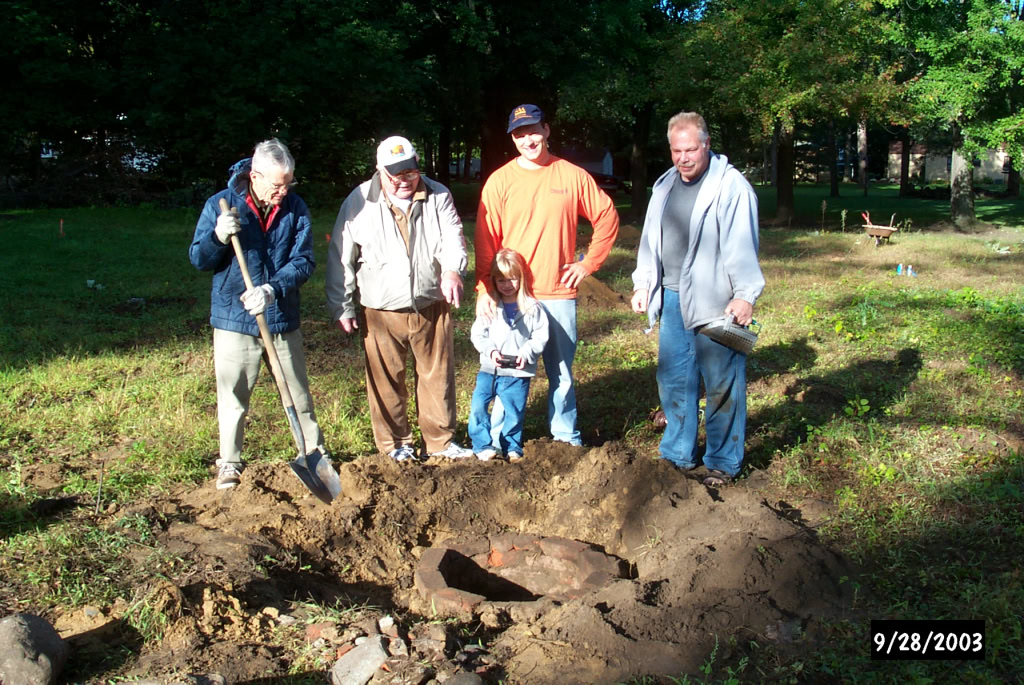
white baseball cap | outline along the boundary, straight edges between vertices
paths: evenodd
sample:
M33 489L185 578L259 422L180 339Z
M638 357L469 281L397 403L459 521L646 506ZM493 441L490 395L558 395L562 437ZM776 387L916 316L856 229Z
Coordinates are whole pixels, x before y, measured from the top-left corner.
M418 169L418 158L412 143L406 138L399 136L392 136L382 141L377 148L377 165L384 168L389 174L394 175L410 169Z

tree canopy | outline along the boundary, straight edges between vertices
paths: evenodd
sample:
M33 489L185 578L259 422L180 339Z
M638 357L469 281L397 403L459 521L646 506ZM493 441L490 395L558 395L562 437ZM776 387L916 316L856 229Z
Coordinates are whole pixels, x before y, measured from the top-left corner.
M743 168L761 168L773 149L780 221L791 215L795 144L804 140L826 141L834 162L843 132L870 125L907 128L953 139L957 158L968 161L980 148L1006 146L1019 170L1024 132L1024 9L1020 0L877 0L779 0L753 5L732 0L568 0L558 4L529 0L513 4L490 0L284 0L274 4L251 0L229 4L215 0L105 0L89 4L1 1L0 24L7 38L0 54L13 94L1 103L0 162L9 203L119 202L156 193L190 202L224 181L226 168L261 139L275 134L293 147L302 183L336 197L371 170L375 140L397 132L416 140L427 169L445 182L455 152L477 151L485 177L513 152L504 128L508 111L517 104L534 101L551 117L555 146L612 150L617 172L634 182L634 206L642 210L647 182L668 162L662 122L683 108L702 112L713 130L713 146ZM951 214L970 224L970 163L964 162L954 175Z

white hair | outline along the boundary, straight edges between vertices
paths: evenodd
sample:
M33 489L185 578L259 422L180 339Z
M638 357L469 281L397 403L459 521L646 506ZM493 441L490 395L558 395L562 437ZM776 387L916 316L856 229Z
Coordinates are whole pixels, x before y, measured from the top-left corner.
M285 175L293 173L295 165L294 159L285 144L274 137L257 144L252 155L252 170L257 171L267 171L269 167L281 168Z
M701 143L706 143L709 138L709 131L705 119L699 114L695 112L681 111L670 118L668 122L667 135L671 144L671 137L674 131L687 126L692 126L697 129Z

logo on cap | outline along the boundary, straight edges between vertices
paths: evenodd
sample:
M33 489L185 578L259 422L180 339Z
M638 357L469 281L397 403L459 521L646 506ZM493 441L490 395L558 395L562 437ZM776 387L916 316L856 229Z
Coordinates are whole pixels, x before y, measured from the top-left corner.
M391 155L401 155L405 153L403 144L397 144L391 148Z
M515 109L513 114L514 119L518 119L526 117L527 115L525 107L520 106Z

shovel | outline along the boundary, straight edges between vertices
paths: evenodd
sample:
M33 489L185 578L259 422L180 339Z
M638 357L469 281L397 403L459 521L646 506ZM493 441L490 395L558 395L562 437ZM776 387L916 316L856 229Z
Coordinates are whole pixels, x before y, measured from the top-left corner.
M288 464L292 470L312 494L325 503L329 504L342 492L339 477L327 456L317 449L307 454L304 438L290 391L282 371L279 358L263 313L255 316L262 337L273 376L279 392L298 451L298 456ZM247 290L254 287L249 274L246 261L237 235L231 235L231 241ZM227 199L221 198L219 202L222 213L230 211Z

